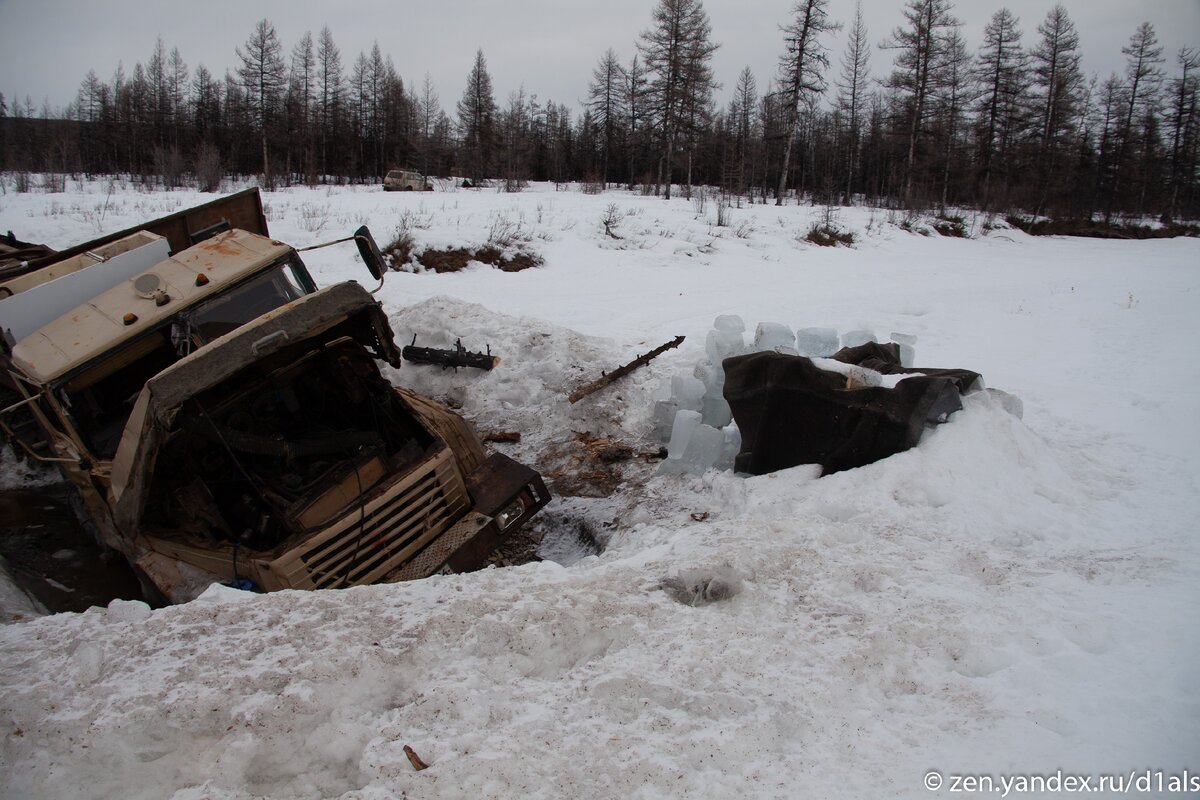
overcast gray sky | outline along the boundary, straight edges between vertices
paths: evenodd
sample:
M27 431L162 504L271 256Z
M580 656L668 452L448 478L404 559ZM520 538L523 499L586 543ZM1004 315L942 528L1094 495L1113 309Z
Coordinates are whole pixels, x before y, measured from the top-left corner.
M218 77L236 66L235 47L244 43L259 18L270 19L288 53L306 30L316 34L327 23L341 52L346 69L377 40L407 84L420 85L427 71L452 117L477 48L483 48L499 105L523 83L527 92L578 109L596 62L609 46L627 63L640 32L649 26L656 0L443 0L423 3L410 0L289 0L285 2L233 0L0 0L0 90L8 100L30 96L39 111L45 101L56 111L71 101L89 68L107 83L121 61L127 72L149 59L159 35L168 50L177 46L191 70L202 63ZM1200 0L1061 0L1080 31L1084 71L1104 76L1123 69L1121 50L1142 20L1154 24L1172 75L1175 54L1181 46L1200 46ZM705 0L715 40L721 44L713 63L715 76L724 86L718 97L725 101L742 67L749 65L764 90L783 45L779 26L786 21L792 0ZM1037 39L1036 28L1054 3L1050 0L958 0L953 7L972 48L978 45L984 24L1004 4L1019 16L1026 47ZM876 45L901 23L902 0L862 0L871 43ZM830 0L830 16L847 24L854 14L854 0ZM873 75L880 78L890 69L892 52L874 52ZM845 30L829 39L833 76L844 46Z

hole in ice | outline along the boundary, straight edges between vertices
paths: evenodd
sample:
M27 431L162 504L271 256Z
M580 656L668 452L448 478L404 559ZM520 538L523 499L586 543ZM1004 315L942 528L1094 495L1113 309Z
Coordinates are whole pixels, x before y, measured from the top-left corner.
M560 509L544 509L540 516L540 523L536 526L541 529L542 536L536 550L536 557L541 560L549 560L568 567L586 557L599 554L604 548L601 542L607 540L607 532L598 529L598 524L579 509L569 507Z

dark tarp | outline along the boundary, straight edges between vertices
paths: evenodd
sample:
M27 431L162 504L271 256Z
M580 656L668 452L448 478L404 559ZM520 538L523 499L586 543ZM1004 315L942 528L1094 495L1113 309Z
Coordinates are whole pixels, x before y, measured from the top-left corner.
M848 389L845 374L820 369L808 358L768 352L732 357L723 362L726 377L724 392L742 437L742 448L735 462L735 470L751 474L762 474L803 464L821 464L823 475L868 464L912 447L918 442L927 422L943 421L950 413L961 408L960 391L968 391L980 376L967 370L917 370L900 367L898 345L873 343L854 348L843 348L833 358L888 374L915 373L892 388L877 387Z

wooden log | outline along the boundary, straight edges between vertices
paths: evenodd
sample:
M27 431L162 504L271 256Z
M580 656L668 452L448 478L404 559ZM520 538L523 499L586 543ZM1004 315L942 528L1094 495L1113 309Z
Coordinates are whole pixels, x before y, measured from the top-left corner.
M500 362L500 358L492 355L489 346L487 354L468 351L463 346L460 338L453 349L416 347L416 336L414 335L412 344L403 348L402 357L410 362L437 365L447 368L472 367L485 370L493 370Z
M596 380L576 390L569 395L568 400L572 404L588 396L641 367L667 350L677 347L684 341L685 337L681 335L670 341L622 366L608 373L604 374Z

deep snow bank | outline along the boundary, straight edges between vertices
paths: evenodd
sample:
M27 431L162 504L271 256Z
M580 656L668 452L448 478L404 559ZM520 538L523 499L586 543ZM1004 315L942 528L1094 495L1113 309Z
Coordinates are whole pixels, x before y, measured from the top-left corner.
M160 796L192 786L183 796L397 796L662 796L915 794L924 768L1044 769L1062 762L1083 771L1115 763L1184 764L1194 694L1185 694L1196 641L1164 636L1190 622L1185 571L1133 541L1118 549L1097 547L1096 538L1124 536L1114 522L1140 510L1116 473L1098 472L1082 455L1061 453L990 403L972 403L916 449L877 464L818 480L806 467L757 478L652 479L639 512L625 519L603 555L564 569L549 562L394 586L258 597L217 589L197 603L151 613L135 603L45 619L1 630L7 796ZM700 607L681 605L658 588L662 576L727 566L745 579L742 593L728 601ZM416 774L402 751L407 743L432 766ZM1139 703L1165 704L1134 715Z

